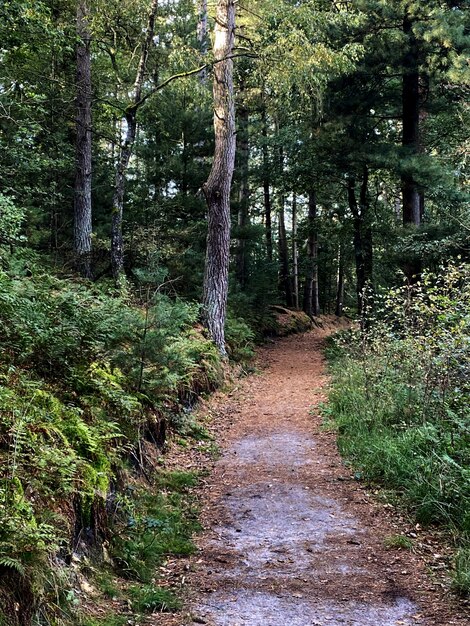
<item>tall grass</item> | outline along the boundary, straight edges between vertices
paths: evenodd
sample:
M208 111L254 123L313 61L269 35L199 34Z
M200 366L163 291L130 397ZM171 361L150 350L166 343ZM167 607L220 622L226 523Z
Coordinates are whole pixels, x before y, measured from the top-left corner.
M333 380L328 410L338 428L340 450L368 480L377 481L388 489L394 490L422 524L440 524L451 530L456 542L454 586L462 593L470 593L470 560L467 555L470 541L470 266L443 268L439 276L425 275L419 284L395 290L378 299L374 316L366 326L367 330L350 332L347 337L338 338L329 350Z

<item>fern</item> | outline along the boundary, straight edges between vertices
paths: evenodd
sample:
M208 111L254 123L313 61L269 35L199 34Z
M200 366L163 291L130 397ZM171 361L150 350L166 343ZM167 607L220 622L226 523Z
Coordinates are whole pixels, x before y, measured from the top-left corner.
M22 576L24 576L26 572L25 568L21 562L17 559L11 557L5 556L0 556L0 566L8 568L16 571Z

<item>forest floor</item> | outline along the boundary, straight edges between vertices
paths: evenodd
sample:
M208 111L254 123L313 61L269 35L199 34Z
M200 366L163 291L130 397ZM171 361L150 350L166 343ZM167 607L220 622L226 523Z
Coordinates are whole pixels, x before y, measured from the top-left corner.
M148 623L161 625L204 624L211 626L469 626L469 608L446 590L444 564L446 555L437 533L415 526L404 513L381 501L377 494L355 479L354 472L338 455L335 433L323 427L319 407L325 400L328 381L321 345L330 330L324 328L279 340L259 350L258 372L242 380L228 395L218 394L200 411L211 418L213 432L221 452L201 490L203 531L197 539L198 553L188 561L168 563L174 579L189 589L187 606L183 614L153 616ZM189 462L196 465L204 460L200 458Z

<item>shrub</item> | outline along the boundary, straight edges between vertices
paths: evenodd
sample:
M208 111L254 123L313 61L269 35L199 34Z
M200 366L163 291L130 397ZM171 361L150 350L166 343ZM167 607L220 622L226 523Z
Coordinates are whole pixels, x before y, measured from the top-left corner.
M108 531L105 505L111 485L124 475L126 460L149 425L165 412L178 410L203 391L215 387L220 379L220 358L213 344L195 327L198 308L154 290L153 295L110 291L79 281L60 278L47 269L34 254L20 252L14 256L5 254L0 272L0 323L2 327L2 352L0 366L0 569L18 580L15 590L5 588L0 575L0 613L19 603L21 612L50 611L59 625L61 611L67 612L66 623L71 623L64 590L64 609L56 605L60 593L49 584L62 569L55 562L56 554L68 555L75 535L93 536L96 542ZM174 476L173 481L177 493L141 496L137 505L129 494L115 496L121 499L117 524L121 564L128 574L149 581L155 564L170 552L183 555L194 550L190 538L195 525L191 512L187 518L182 489L186 476ZM67 587L69 581L62 577L56 588Z
M350 458L366 479L378 481L399 494L421 523L442 523L459 536L462 546L468 542L470 533L470 267L465 265L442 268L440 275L425 274L419 284L395 289L378 299L375 314L363 331L351 332L337 340L334 349L329 348L333 378L328 414L334 418L338 429L340 450ZM464 556L458 560L459 581L464 580Z

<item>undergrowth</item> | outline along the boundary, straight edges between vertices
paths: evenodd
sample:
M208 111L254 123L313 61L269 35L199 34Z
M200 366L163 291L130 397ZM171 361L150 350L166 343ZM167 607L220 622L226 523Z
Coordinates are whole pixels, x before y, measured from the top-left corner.
M0 275L0 324L3 332L0 362L0 623L9 626L36 624L60 626L74 623L78 601L74 590L74 571L69 565L75 553L85 553L91 558L100 558L103 543L108 544L118 574L148 584L154 569L168 554L188 554L194 549L190 537L198 525L186 492L197 478L186 474L162 474L146 471L142 442L162 448L166 431L186 422L179 418L201 393L213 390L221 380L223 368L217 351L197 324L198 306L164 294L160 269L135 274L135 282L118 290L109 285L100 286L56 275L35 254L21 251L13 255L2 252ZM243 321L232 317L228 334L231 353L239 360L250 355L251 332ZM152 484L146 492L135 479L145 474Z
M189 473L173 472L168 474L159 475L152 489L128 487L127 492L116 496L114 504L114 521L112 527L111 554L114 561L118 564L121 575L146 583L151 582L156 569L167 555L187 556L195 552L192 536L199 528L197 512L190 496L189 487L196 484L197 476Z
M461 593L470 593L470 402L470 267L465 265L460 267L445 267L438 276L424 275L418 284L395 289L381 298L377 297L375 313L362 331L351 331L336 340L328 349L333 377L333 383L325 415L335 423L339 433L339 448L366 480L377 481L397 493L421 524L438 524L450 530L456 546L454 586Z

